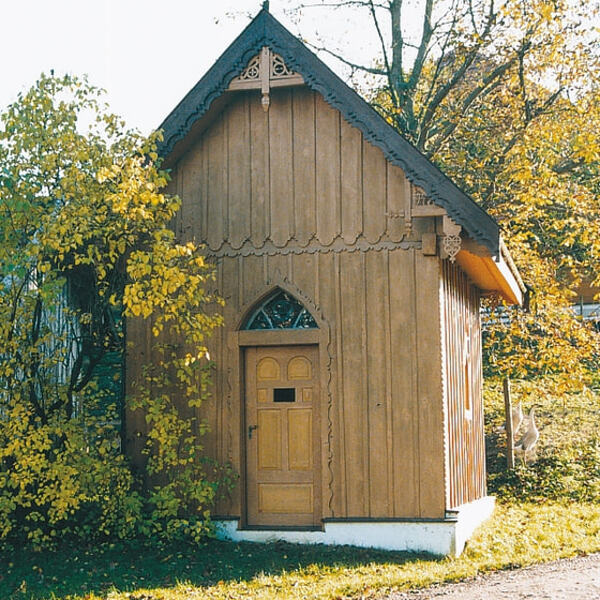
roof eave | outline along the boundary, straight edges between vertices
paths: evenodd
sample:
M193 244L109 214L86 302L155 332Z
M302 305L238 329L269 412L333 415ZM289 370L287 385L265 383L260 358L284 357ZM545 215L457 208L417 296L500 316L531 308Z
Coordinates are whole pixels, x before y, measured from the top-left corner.
M456 257L457 263L473 282L478 287L485 293L497 294L510 304L524 305L527 289L514 262L502 240L499 241L501 250L497 256L493 256L479 248L466 244Z

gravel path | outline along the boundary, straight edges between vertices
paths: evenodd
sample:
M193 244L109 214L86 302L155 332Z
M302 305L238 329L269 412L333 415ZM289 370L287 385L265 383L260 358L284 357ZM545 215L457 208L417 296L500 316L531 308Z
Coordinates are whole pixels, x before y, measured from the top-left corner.
M440 598L447 600L457 599L464 600L513 600L524 599L547 600L600 600L600 553L588 556L562 560L517 570L497 572L479 577L471 581L454 584L446 584L412 592L399 592L388 596L386 600L432 600Z

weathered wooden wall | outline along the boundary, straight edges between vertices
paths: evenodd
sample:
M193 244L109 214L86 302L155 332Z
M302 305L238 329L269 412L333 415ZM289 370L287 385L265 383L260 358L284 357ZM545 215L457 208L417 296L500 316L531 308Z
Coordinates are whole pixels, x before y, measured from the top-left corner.
M485 496L486 491L485 474L485 450L483 426L481 351L481 333L479 313L480 295L476 287L470 284L461 269L447 261L443 261L443 309L445 372L445 385L447 400L447 441L448 475L447 498L448 509Z
M214 397L197 416L208 421L211 431L203 438L208 454L243 471L243 406L238 360L228 343L229 331L238 327L241 314L266 291L281 283L313 310L330 331L325 363L328 385L321 390L322 416L328 436L323 438L322 467L327 485L323 486L324 517L443 517L445 509L444 482L444 417L442 401L440 294L440 259L422 255L418 230L434 230L434 221L421 220L407 238L401 213L409 189L402 170L387 163L380 150L370 144L318 95L305 88L272 90L270 110L264 113L258 93L239 93L176 165L171 188L185 200L176 227L179 238L204 241L217 267L217 286L225 300L225 325L209 343L216 365ZM243 512L243 488L239 485L229 501L220 504L217 513L238 516ZM140 353L147 353L148 331L133 324L128 333ZM143 430L143 420L132 418L133 427Z
M360 131L352 127L317 94L304 87L273 90L269 112L262 110L259 92L237 93L224 111L180 161L174 175L177 179L177 192L187 199L181 212L180 233L206 242L210 251L219 255L241 250L244 255L258 248L275 252L283 248L312 248L316 246L341 246L403 240L403 219L396 217L403 209L406 180L401 169L387 163L381 151L364 140Z
M435 258L423 256L418 249L335 253L335 252L279 256L224 257L218 260L218 282L226 301L224 312L226 326L211 340L211 353L217 364L214 401L203 414L211 424L211 432L204 440L216 459L232 461L238 471L243 471L240 429L243 418L239 386L231 367L233 358L227 344L227 328L235 327L240 309L279 282L292 282L288 289L298 287L298 298L315 304L330 330L330 342L327 349L328 389L321 390L322 413L333 433L331 453L324 442L322 462L328 484L324 492L325 517L442 517L444 512L443 414L441 401L440 326L438 307L438 264ZM219 513L240 515L241 499L237 493L230 506L219 506Z

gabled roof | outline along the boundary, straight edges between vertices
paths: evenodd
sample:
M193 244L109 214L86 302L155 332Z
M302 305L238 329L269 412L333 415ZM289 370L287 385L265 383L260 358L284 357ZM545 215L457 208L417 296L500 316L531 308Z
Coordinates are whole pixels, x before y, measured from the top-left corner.
M339 111L348 123L358 128L363 134L364 138L382 150L386 158L393 164L402 168L409 180L415 185L421 187L434 203L445 209L448 214L471 238L485 246L493 256L499 256L500 234L498 224L467 195L462 191L438 168L381 117L376 111L267 11L263 9L258 14L162 123L164 141L159 147L160 154L165 157L172 152L176 144L185 138L196 121L206 114L214 100L224 93L232 79L240 74L250 60L265 46L282 56L288 67L301 74L308 87L321 94L330 105Z

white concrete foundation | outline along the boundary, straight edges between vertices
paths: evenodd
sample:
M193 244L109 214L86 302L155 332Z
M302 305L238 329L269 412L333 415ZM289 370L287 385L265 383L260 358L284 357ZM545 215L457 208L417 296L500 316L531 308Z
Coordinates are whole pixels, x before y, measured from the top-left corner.
M283 541L304 544L349 545L397 551L426 552L437 555L451 555L458 556L463 550L466 542L477 526L491 516L495 501L494 497L485 497L449 512L445 521L325 521L323 530L316 531L294 530L239 529L239 519L229 519L215 520L218 539L229 540L237 542L266 542Z
M456 556L461 554L468 540L479 525L491 517L495 504L495 498L491 496L487 496L480 499L461 506L456 509L458 515L456 525L454 544L454 548L449 554Z

